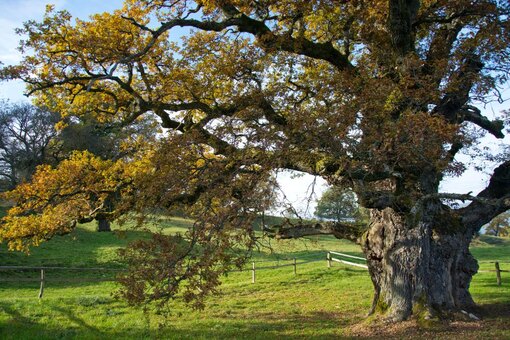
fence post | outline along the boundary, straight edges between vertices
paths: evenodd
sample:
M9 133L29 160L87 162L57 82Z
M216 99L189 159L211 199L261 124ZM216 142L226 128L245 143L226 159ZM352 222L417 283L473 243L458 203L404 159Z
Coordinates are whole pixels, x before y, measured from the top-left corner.
M327 254L327 264L328 268L331 268L331 254L329 251Z
M255 262L252 262L252 283L255 283L256 278L255 269Z
M296 258L293 258L294 276L295 275L297 275L297 267Z
M496 261L495 264L496 273L497 279L497 285L500 286L501 286L501 272L499 264L500 263Z
M45 276L44 269L41 269L41 273L39 274L41 274L40 289L39 295L38 296L40 300L43 296L44 288L44 278Z

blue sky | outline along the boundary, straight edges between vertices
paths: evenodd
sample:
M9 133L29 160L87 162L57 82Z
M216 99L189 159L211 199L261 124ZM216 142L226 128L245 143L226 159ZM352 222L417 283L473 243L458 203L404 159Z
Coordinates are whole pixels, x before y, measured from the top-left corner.
M41 19L44 13L46 5L53 4L57 10L66 9L75 17L86 18L90 15L98 12L111 11L117 8L121 8L122 0L0 0L0 32L2 32L2 36L0 40L0 61L6 65L14 64L20 59L20 55L16 48L21 37L14 33L15 28L21 27L23 23L28 20L37 20ZM24 87L21 82L10 82L6 83L0 83L0 99L8 99L12 101L24 101L28 100L23 96Z
M0 0L0 31L2 35L0 41L0 61L7 65L16 63L20 58L20 54L16 49L21 38L14 33L14 29L21 26L24 21L41 19L47 4L54 4L57 10L66 9L75 17L85 19L90 15L98 12L111 11L122 6L122 0ZM453 192L466 193L470 191L476 193L485 187L488 180L488 176L476 172L471 168L460 178L447 179L442 186L442 190L446 192ZM294 203L302 207L307 206L303 202L308 198L306 192L313 180L313 176L305 176L293 179L289 173L280 174L280 183L284 187L286 196ZM8 99L12 101L28 101L23 95L24 87L21 82L12 81L7 83L0 83L0 99ZM495 105L484 110L489 118L494 118L494 112L510 108L508 101L502 105ZM319 179L315 189L316 194L320 195L324 188L324 181ZM486 136L484 144L489 145L496 142L492 136ZM505 92L506 97L510 97L510 92L507 88ZM504 141L508 144L510 140L508 136ZM489 165L486 172L493 171Z

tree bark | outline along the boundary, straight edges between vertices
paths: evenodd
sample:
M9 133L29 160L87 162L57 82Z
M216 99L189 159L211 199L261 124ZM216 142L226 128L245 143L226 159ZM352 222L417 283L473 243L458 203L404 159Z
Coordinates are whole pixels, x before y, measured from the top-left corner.
M98 232L111 232L111 230L110 221L104 218L99 218L97 219L98 225L98 229L97 227Z
M468 289L471 279L478 269L477 262L469 252L469 244L473 235L463 235L457 218L447 211L441 211L441 203L429 203L419 217L398 212L390 208L371 211L371 224L362 241L362 246L367 259L369 270L374 286L374 298L370 314L376 313L383 314L388 321L399 321L407 319L413 315L420 319L442 318L455 312L475 306Z

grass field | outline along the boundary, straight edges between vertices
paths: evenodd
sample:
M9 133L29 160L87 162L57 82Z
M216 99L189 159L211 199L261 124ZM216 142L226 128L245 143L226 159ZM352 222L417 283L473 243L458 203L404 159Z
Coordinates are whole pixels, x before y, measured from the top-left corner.
M209 299L204 311L192 311L177 303L170 307L169 316L144 314L140 308L131 307L113 297L111 293L118 288L114 282L51 282L51 280L82 277L99 278L111 275L106 273L46 270L47 282L43 299L38 299L39 286L38 282L0 282L0 339L134 339L169 338L174 339L246 338L255 339L288 338L389 337L491 339L510 338L510 273L503 273L503 286L496 286L495 273L480 273L474 277L471 292L481 307L478 313L484 319L479 322L457 322L439 325L429 329L418 329L414 323L407 322L395 327L375 327L362 322L371 303L372 287L366 270L336 264L328 270L325 259L326 250L334 250L352 254L361 254L359 247L349 242L326 237L307 240L272 242L274 253L263 252L255 254L254 259L259 266L291 263L283 258L297 258L297 275L294 275L292 266L257 271L257 283L251 284L251 272L234 272L225 277L220 294ZM102 267L117 268L122 264L117 262L116 250L132 239L143 237L143 232L96 233L93 224L80 226L70 235L57 237L33 250L31 256L7 252L2 244L0 250L0 266ZM482 270L494 269L493 260L500 260L502 269L510 269L510 240L482 237L471 250L480 261ZM182 230L190 224L184 219L171 219L162 224L170 232ZM38 272L9 273L0 271L1 278L17 278L38 277ZM300 265L298 262L315 259L319 261Z

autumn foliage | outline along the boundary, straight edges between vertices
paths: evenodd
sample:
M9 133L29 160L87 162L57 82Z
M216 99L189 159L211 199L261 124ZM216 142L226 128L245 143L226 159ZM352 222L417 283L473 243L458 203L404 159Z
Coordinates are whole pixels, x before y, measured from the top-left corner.
M132 179L127 173L121 161L116 162L100 159L87 152L76 152L70 158L62 161L55 169L48 165L40 166L30 182L21 184L14 190L5 194L5 198L16 202L15 206L9 210L8 214L4 219L0 235L3 240L8 242L9 248L14 250L28 250L30 245L37 245L42 241L50 238L56 234L63 234L72 230L78 221L94 217L103 207L105 199L114 193L128 194L129 184Z

